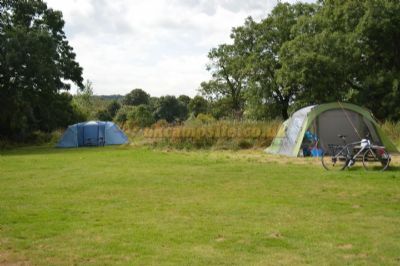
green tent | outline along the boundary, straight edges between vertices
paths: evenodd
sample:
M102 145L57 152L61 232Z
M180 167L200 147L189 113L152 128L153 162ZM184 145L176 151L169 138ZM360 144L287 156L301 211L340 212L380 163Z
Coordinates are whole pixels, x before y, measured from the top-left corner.
M385 146L389 152L398 152L396 147L382 131L373 116L368 110L353 104L336 102L337 103L331 103L311 106L303 108L294 113L290 118L283 123L278 132L270 147L266 149L266 153L279 154L295 157L301 155L302 147L306 141L304 137L307 131L318 137L318 147L325 151L328 150L328 144L342 144L342 140L337 136L340 134L346 136L347 143L359 141L368 134L374 144Z

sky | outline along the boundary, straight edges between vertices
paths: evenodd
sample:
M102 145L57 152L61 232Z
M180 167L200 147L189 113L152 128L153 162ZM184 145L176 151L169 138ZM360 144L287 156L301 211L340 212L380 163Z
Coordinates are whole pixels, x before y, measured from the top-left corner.
M125 94L136 88L142 88L153 96L186 94L192 97L197 94L201 82L210 79L210 74L206 69L208 50L221 44L231 42L229 37L232 27L243 25L246 17L251 16L258 21L266 17L279 0L125 0L45 0L50 8L62 11L66 23L64 28L69 42L77 56L77 60L84 70L83 75L84 79L92 81L94 94L100 95ZM293 4L296 0L288 0Z

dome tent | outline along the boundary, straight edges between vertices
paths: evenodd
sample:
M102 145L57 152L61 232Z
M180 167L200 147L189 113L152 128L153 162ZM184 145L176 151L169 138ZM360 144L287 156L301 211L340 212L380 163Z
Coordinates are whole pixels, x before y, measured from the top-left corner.
M119 129L119 127L112 122L91 121L89 122L80 123L69 126L60 140L56 147L63 148L96 146L113 145L118 145L128 143L128 139L126 135Z
M286 155L295 157L299 155L304 139L305 134L308 130L318 137L319 141L318 146L324 150L328 150L328 144L342 144L342 140L337 135L346 135L346 141L349 143L359 141L368 134L374 144L385 146L388 151L393 152L398 152L396 147L382 131L373 116L368 110L353 104L336 102L332 103L310 106L301 109L292 114L290 118L283 123L278 132L270 147L266 149L266 153Z

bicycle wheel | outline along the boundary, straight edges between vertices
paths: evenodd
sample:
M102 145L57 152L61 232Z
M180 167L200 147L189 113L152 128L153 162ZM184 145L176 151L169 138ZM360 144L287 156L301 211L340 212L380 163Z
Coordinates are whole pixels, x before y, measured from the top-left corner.
M344 151L340 151L339 153L333 156L325 153L322 156L322 164L325 169L331 171L340 171L344 169L346 167L347 163L347 157Z
M391 158L390 160L390 155L383 149L376 150L374 151L373 149L369 149L364 153L363 158L363 165L366 170L371 171L373 170L382 171L386 170L389 165Z

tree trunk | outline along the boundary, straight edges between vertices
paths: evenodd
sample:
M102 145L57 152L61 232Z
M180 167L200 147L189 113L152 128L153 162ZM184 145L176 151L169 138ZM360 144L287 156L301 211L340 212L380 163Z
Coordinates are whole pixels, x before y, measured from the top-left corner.
M289 105L288 100L284 99L286 100L284 100L280 103L281 105L281 114L283 119L286 120L289 118L288 109L289 109Z

